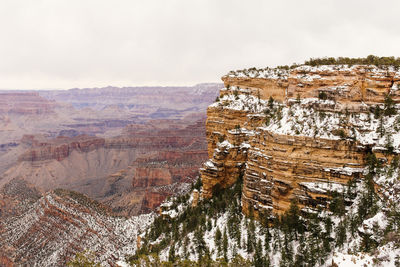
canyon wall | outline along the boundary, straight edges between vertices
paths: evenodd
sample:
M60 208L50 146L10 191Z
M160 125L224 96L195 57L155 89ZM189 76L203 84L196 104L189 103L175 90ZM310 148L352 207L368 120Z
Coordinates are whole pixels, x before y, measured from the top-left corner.
M122 135L110 138L82 135L71 137L60 136L56 138L49 138L42 135L26 135L21 139L19 147L27 149L19 157L17 162L0 176L0 187L5 186L14 179L22 179L45 191L61 188L77 191L87 195L110 206L114 212L127 216L149 212L158 206L166 197L178 192L187 190L190 185L198 176L198 169L207 158L207 147L204 128L205 120L194 121L168 120L156 120L141 124L132 124L124 128Z
M266 213L281 213L287 210L292 200L297 200L303 210L328 207L333 192L343 192L349 181L360 181L365 171L365 158L368 152L376 152L379 157L385 157L381 152L385 150L377 130L378 120L369 113L379 104L383 110L387 94L395 103L400 102L400 72L392 67L380 68L373 66L354 65L356 66L301 66L291 70L279 69L254 69L232 72L222 78L226 87L221 90L219 100L207 109L206 130L209 160L203 164L200 172L203 183L202 196L207 198L212 196L215 186L227 187L236 182L238 178L243 177L242 205L244 213L249 214L251 208L257 216ZM381 123L393 126L390 118L384 118ZM393 139L397 133L393 132Z

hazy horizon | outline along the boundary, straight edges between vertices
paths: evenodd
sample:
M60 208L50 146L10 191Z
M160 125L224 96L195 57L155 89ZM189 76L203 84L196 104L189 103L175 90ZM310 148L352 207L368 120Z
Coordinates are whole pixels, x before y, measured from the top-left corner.
M91 89L100 89L109 87L122 88L143 88L150 87L148 88L159 87L193 87L197 85L204 84L219 84L217 83L223 84L222 80L221 82L203 82L192 84L181 84L161 85L157 84L151 85L125 85L119 86L109 85L103 86L83 87L61 88L34 88L20 89L10 88L12 89L6 88L0 88L0 91L53 91L58 90L62 91L73 90L80 89L78 90Z
M398 13L400 2L393 0L369 1L298 1L290 0L275 2L256 0L243 1L229 0L212 1L178 0L165 1L89 0L85 1L69 0L42 0L38 1L4 0L0 4L0 28L2 33L0 40L0 89L7 90L19 89L24 90L41 89L45 90L115 86L188 86L205 82L221 82L220 77L231 70L253 67L262 67L300 63L312 57L334 56L363 57L372 54L379 56L397 56L400 39L397 27Z

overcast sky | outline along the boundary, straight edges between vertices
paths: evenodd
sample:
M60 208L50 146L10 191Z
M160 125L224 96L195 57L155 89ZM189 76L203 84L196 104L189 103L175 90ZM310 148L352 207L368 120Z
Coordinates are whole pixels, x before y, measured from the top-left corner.
M272 1L262 0L157 0L0 0L0 89L29 89L116 86L157 85L190 85L202 82L217 82L228 70L250 67L264 67L302 62L310 57L339 56L359 57L374 54L380 56L400 56L400 0L389 1L313 0Z

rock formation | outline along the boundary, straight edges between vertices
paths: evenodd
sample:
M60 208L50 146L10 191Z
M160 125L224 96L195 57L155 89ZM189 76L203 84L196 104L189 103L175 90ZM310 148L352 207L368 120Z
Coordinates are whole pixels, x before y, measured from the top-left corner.
M344 191L348 182L362 178L365 168L365 158L368 152L374 151L384 161L385 141L379 133L379 124L390 131L397 123L396 117L379 119L373 117L372 111L386 108L400 101L400 72L392 67L382 67L359 65L349 66L334 65L317 67L301 66L290 70L280 69L251 69L230 73L222 78L226 87L221 90L219 100L208 108L206 125L209 160L202 165L201 176L203 183L202 196L207 198L212 196L214 188L218 185L224 187L232 185L239 177L243 177L243 187L242 202L243 210L247 215L252 208L257 216L264 213L283 213L294 199L298 201L303 210L328 207L332 192ZM398 131L393 131L393 140L398 139ZM393 149L397 152L399 143L395 140Z

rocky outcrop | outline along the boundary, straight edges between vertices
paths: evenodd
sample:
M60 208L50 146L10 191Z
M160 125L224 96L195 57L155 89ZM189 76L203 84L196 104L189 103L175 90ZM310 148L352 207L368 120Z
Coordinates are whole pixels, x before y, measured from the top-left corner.
M365 168L365 158L368 152L375 151L381 157L380 151L385 150L382 135L376 134L379 122L369 111L380 104L382 108L388 94L394 102L400 102L399 94L400 72L392 67L380 68L373 66L356 65L351 67L347 66L321 66L317 67L301 66L291 70L277 69L249 70L232 72L222 78L226 88L221 90L219 100L208 108L206 125L209 159L200 170L203 183L202 197L211 197L216 186L227 187L236 182L239 177L243 177L242 208L247 215L252 208L256 215L274 213L281 213L287 210L292 200L297 200L302 208L316 209L320 207L328 207L333 192L342 192L350 180L359 181L363 176ZM380 122L392 129L396 117ZM394 150L399 150L396 144Z
M390 92L392 97L396 102L400 102L400 92L399 88L400 80L400 75L397 69L393 67L381 67L362 65L346 66L342 65L318 66L317 67L307 66L301 66L289 71L276 69L272 69L267 72L264 70L253 70L246 73L247 74L233 72L221 78L226 86L238 86L249 93L255 96L260 96L262 100L271 97L278 101L285 102L290 99L316 98L322 93L326 94L325 98L337 102L336 110L358 110L363 108L364 104L375 104L384 102L385 95ZM227 90L221 90L221 96L225 94Z

